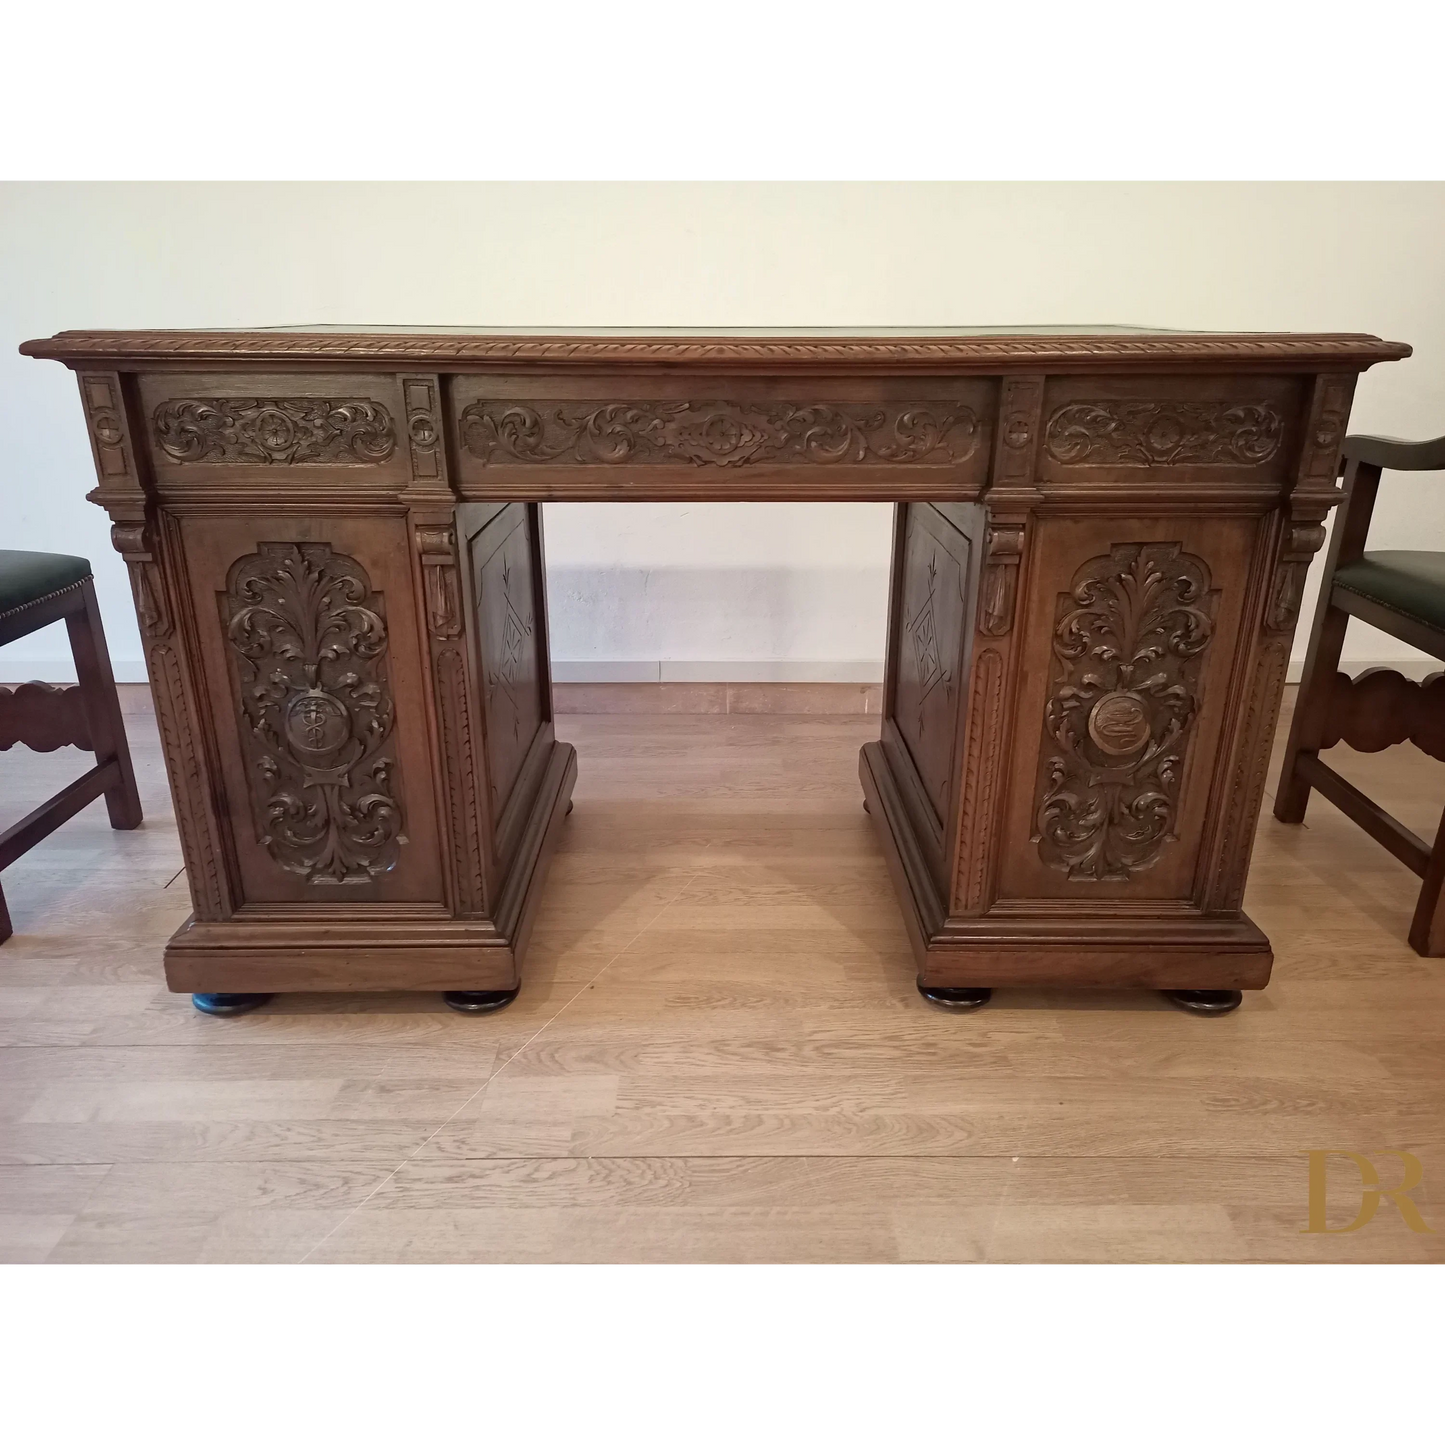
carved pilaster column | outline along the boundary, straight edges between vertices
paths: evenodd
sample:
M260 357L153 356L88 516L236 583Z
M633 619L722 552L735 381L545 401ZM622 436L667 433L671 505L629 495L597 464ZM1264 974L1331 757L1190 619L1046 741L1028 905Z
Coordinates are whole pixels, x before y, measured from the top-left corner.
M454 883L455 909L458 916L486 916L487 907L484 883L486 861L479 796L477 751L480 741L473 716L468 676L455 525L415 527L414 535L421 565L442 781L441 793L450 841L449 852Z
M112 543L127 562L153 697L195 917L207 921L230 917L234 898L214 822L215 812L211 783L200 740L199 719L187 682L188 668L169 584L162 562L163 530L175 526L169 519L154 516L147 521L116 523L112 528ZM171 536L168 549L173 557L179 557L179 540Z
M970 671L960 833L950 913L961 917L985 913L992 900L997 841L1001 834L1004 777L1007 771L1017 659L1014 638L1017 605L1023 578L1031 513L1038 496L1035 473L1044 389L1043 376L1016 376L1003 379L990 487L985 497L989 516Z

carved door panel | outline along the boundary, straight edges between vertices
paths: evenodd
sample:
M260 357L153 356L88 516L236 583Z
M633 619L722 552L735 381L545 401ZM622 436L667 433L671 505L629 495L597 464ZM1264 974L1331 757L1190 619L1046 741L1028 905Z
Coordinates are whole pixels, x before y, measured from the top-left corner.
M1222 727L1241 652L1241 620L1252 571L1269 529L1259 518L1048 518L1037 524L1000 884L1002 898L1191 900L1209 797L1219 771Z
M912 503L901 506L895 546L894 587L885 706L884 742L941 888L945 882L945 837L951 833L963 699L966 693L967 641L971 633L976 564L975 531L983 513L976 507Z
M405 527L401 522L378 518L279 516L271 519L184 517L181 530L206 685L214 700L215 742L243 905L441 903L443 898L427 726Z
M503 506L476 505L460 509L466 543L467 567L485 731L489 808L497 856L505 873L547 761L553 733L539 505L513 503Z

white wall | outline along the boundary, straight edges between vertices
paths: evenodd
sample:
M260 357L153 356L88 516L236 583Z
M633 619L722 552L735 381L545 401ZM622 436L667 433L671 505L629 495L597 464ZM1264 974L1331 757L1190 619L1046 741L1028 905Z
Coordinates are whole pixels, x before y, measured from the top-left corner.
M130 184L0 185L0 546L79 552L93 559L118 676L143 676L126 582L102 513L82 500L94 480L73 379L61 366L17 357L18 342L66 328L255 326L290 322L608 325L921 325L1119 323L1203 329L1365 331L1414 344L1413 359L1366 373L1358 393L1352 428L1422 438L1445 430L1445 184ZM547 519L555 654L603 676L875 677L883 645L889 509L874 505L816 505L780 505L549 506ZM1445 547L1445 478L1387 477L1372 545ZM66 677L64 635L57 627L0 650L0 680ZM1352 623L1346 657L1357 663L1417 656L1391 639Z

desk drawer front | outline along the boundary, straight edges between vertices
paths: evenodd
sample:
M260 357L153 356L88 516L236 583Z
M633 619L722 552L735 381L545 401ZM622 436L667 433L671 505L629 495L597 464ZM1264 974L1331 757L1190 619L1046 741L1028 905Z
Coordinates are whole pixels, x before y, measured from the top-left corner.
M517 494L612 495L631 485L649 496L738 490L747 496L768 479L821 492L896 485L901 471L940 481L952 496L981 485L987 473L997 396L996 380L965 378L785 378L627 377L604 378L478 376L458 378L453 384L452 411L459 479L481 498Z
M406 417L397 377L378 374L336 375L292 374L198 373L144 376L139 381L145 440L159 488L172 496L200 486L210 493L225 489L295 488L384 490L406 484L411 475Z
M1303 380L1291 377L1129 378L1055 377L1046 388L1038 476L1050 488L1121 486L1141 489L1181 481L1207 487L1243 483L1279 484L1289 475L1297 457L1299 426L1305 399Z

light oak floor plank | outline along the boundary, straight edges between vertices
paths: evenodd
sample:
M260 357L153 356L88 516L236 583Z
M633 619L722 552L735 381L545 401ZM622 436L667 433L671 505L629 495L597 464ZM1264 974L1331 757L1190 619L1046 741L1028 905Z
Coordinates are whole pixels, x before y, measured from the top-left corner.
M0 950L0 1261L1154 1261L1445 1261L1445 962L1419 959L1404 943L1417 880L1318 797L1300 829L1261 819L1246 906L1276 945L1275 982L1225 1019L1192 1019L1149 994L1000 989L988 1010L958 1019L924 1005L883 859L860 807L856 749L878 731L872 716L575 715L560 724L581 755L576 800L539 914L524 989L507 1012L479 1020L451 1014L434 995L290 996L234 1022L205 1018L164 988L159 951L189 910L159 750L143 688L122 691L148 821L133 834L112 833L97 802L4 874L17 935ZM1401 1177L1388 1149L1414 1152L1426 1177L1412 1195L1435 1234L1416 1234L1387 1199L1369 1225L1349 1233L1306 1234L1306 1150L1372 1153L1387 1186ZM1328 761L1428 838L1445 803L1445 768L1408 746L1368 757L1336 748ZM22 815L84 767L80 755L16 750L0 757L0 826ZM1339 1155L1329 1160L1329 1226L1343 1231L1360 1204L1355 1166Z

